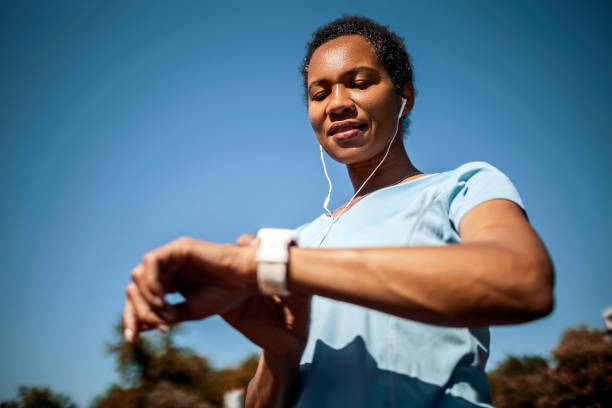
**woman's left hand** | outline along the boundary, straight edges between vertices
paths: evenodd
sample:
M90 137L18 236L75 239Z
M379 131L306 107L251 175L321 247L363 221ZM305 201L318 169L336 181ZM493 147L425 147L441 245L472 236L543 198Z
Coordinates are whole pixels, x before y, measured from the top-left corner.
M134 341L139 332L157 328L167 332L172 324L188 320L196 320L227 311L257 291L256 280L256 246L221 245L188 238L181 238L145 254L141 263L132 270L132 282L126 287L127 297L123 317L124 332L127 341ZM184 302L174 305L167 304L164 300L164 294L178 292L185 298Z

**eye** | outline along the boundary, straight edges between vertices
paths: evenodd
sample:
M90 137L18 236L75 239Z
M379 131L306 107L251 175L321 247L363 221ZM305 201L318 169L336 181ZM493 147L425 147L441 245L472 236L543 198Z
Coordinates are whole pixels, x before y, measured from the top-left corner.
M352 85L354 88L361 89L366 89L373 84L373 82L369 80L355 80Z
M328 92L320 91L322 92L317 92L313 94L310 96L311 100L316 101L322 101L328 94Z

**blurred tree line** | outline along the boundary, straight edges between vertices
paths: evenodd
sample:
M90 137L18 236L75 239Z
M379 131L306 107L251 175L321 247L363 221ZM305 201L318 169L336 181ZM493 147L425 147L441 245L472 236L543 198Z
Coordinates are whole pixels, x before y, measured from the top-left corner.
M107 347L108 352L116 358L118 371L121 375L122 385L114 384L91 405L96 408L205 408L222 406L223 393L228 389L245 387L257 368L257 355L252 355L236 367L216 370L212 367L207 359L189 350L175 346L171 336L150 335L142 338L135 344L125 343L118 327L118 339ZM612 340L599 330L582 327L566 330L560 343L553 351L551 361L538 356L509 357L488 374L495 406L499 408L541 408L590 407L603 408L612 406ZM0 408L77 408L70 398L47 389L19 387L18 400L2 402Z
M582 327L566 330L560 343L552 352L552 362L538 356L509 357L494 370L488 373L494 404L497 408L553 408L585 407L600 408L612 407L612 338L599 330Z
M41 389L42 388L21 386L18 390L18 400L8 401L0 403L0 408L76 408L77 406L73 403L69 397L62 394L56 394L47 388Z
M105 395L98 398L93 404L92 408L205 408L222 406L224 392L233 388L245 388L256 371L258 359L256 355L250 356L235 368L215 370L206 358L184 348L180 348L173 344L172 335L161 335L157 333L141 338L133 344L126 343L122 335L122 330L120 325L117 329L118 341L107 345L108 352L116 357L117 369L121 376L122 386L115 384L110 387Z
M106 345L107 352L116 358L116 366L121 378L121 384L112 384L103 395L99 397L91 404L91 408L210 408L223 406L223 392L235 388L245 388L256 371L258 355L251 355L236 367L220 369L213 368L207 358L203 357L188 349L178 347L173 343L172 335L148 334L132 344L126 343L122 335L122 329L119 325L116 329L117 336L114 342ZM0 408L78 408L69 397L54 393L48 389L20 387L18 393L18 400L8 401L0 403Z

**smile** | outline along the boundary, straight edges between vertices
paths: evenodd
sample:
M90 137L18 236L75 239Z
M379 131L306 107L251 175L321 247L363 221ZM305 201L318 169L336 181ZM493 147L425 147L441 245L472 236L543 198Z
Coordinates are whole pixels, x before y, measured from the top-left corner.
M367 128L367 124L357 122L349 121L343 121L335 124L331 126L328 132L328 135L333 137L337 141L341 140L345 140L356 136L362 132Z

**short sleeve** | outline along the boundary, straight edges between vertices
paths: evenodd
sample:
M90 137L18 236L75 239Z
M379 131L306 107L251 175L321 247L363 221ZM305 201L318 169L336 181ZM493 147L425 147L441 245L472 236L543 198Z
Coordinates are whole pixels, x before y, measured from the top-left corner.
M493 166L485 162L470 162L461 166L454 171L456 177L452 177L454 184L450 198L449 213L449 217L457 230L462 218L465 214L478 205L484 202L494 199L506 199L515 203L524 211L526 210L518 192L508 177L503 173Z

